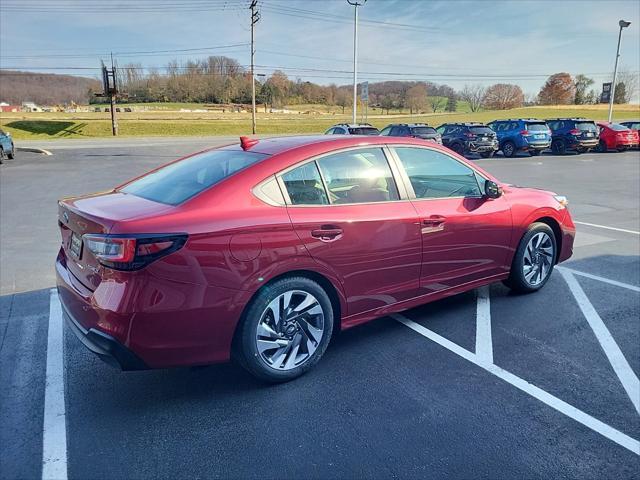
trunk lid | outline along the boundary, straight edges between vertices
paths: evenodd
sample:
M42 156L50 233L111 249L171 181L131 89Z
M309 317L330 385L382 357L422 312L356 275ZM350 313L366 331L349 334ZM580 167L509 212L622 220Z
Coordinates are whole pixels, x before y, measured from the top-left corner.
M102 279L104 268L97 260L90 250L85 247L82 236L86 234L108 234L117 222L157 214L172 207L132 195L119 192L110 191L79 197L67 198L59 201L58 208L58 223L61 231L62 241L62 246L67 258L67 268L85 287L93 291L97 288Z

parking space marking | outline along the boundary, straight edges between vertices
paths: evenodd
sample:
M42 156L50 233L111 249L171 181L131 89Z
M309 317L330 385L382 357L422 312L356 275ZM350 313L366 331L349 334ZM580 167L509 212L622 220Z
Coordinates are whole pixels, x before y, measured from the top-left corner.
M584 291L571 271L564 269L559 269L584 316L591 327L602 348L634 406L637 412L640 414L640 381L630 366L619 347L599 315L589 300Z
M423 326L400 314L392 314L391 317L423 336L465 359L542 402L623 447L640 456L640 442L569 404L521 378L493 364L486 364L476 355Z
M614 227L596 224L578 221L574 220L574 224L584 225L587 226L615 231L616 231L633 234L638 235L640 235L640 232L631 230Z
M566 267L556 266L555 268L559 271L566 270L574 275L578 275L605 283L631 290L636 292L640 292L640 287L622 282L591 274Z
M47 345L46 374L43 431L42 464L42 479L67 480L67 457L66 424L64 389L63 354L63 321L61 304L56 289L51 289L50 294L50 308Z
M476 290L477 296L476 319L476 340L475 353L478 360L488 365L493 364L493 350L491 325L490 302L489 287L485 286Z

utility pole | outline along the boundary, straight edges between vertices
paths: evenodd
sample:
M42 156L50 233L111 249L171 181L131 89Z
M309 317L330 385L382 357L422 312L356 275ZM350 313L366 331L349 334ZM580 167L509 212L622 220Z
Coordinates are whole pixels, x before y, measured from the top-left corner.
M256 135L256 99L255 78L254 65L255 49L254 42L255 36L254 32L256 23L260 20L260 14L257 10L257 6L258 0L252 0L250 7L251 11L251 66L252 98L252 133Z
M619 22L619 32L616 57L615 61L613 77L613 81L611 87L610 97L609 101L608 122L611 123L612 119L612 113L615 93L618 62L620 54L621 35L623 28L626 28L630 26L631 22L628 22L621 19Z
M116 97L117 91L116 74L116 70L114 66L113 54L111 52L111 68L112 84L110 84L109 92L110 94L110 109L112 125L112 136L118 136L118 127L116 115Z
M353 108L352 121L355 125L357 118L357 49L358 43L357 34L358 12L358 7L365 4L367 0L347 0L347 4L354 6L354 35L353 76Z

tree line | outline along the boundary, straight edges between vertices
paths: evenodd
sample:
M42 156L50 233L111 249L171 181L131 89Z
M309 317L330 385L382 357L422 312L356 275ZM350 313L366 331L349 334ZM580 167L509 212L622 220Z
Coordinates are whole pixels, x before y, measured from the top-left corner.
M465 101L472 113L481 109L503 110L530 105L590 104L600 102L594 80L581 73L575 76L562 72L550 76L537 95L526 96L519 85L501 82L490 86L470 84L457 91L450 86L426 81L382 81L369 84L369 104L389 113L394 110L407 110L412 113L457 111L459 101ZM162 69L145 70L141 64L131 63L118 68L118 85L129 102L189 102L228 105L247 105L251 103L251 74L237 60L222 56L211 56L200 60L191 60L181 63L175 60L170 62ZM64 75L11 72L0 71L2 78L1 101L10 102L32 101L46 105L53 104L103 102L96 94L101 93L101 85L97 80ZM288 105L310 104L342 107L343 114L352 103L352 85L321 85L299 79L290 79L283 71L277 70L268 76L258 76L256 84L257 102L266 108L281 108ZM614 99L615 103L628 103L638 91L638 75L623 70L619 73Z

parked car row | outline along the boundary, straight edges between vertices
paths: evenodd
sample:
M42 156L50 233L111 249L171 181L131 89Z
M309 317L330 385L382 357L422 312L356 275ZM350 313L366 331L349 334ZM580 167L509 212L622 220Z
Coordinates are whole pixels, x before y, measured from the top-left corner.
M497 151L501 151L505 157L513 157L519 152L526 152L533 156L540 155L542 151L550 149L554 154L561 155L573 151L581 153L593 150L604 152L611 150L622 151L639 146L638 129L640 122L634 121L619 123L597 122L584 118L559 118L543 120L531 118L525 119L517 119L495 120L487 124L470 122L462 123L447 123L435 128L423 123L401 124L391 124L380 131L369 124L341 124L331 127L325 134L358 134L421 138L439 143L464 156L478 154L484 158L491 158Z

